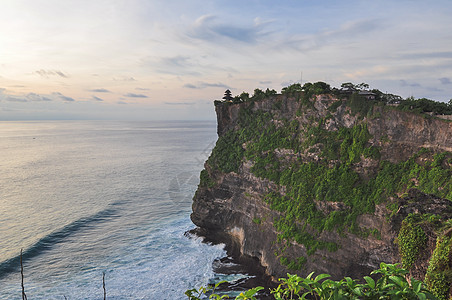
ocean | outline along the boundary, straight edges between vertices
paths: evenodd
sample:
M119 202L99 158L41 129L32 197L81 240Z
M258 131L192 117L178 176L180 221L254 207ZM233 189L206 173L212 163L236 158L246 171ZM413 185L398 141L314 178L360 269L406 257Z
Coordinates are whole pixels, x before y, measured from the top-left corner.
M199 182L199 174L217 138L215 122L124 122L102 121L37 121L33 122L0 122L0 299L21 299L21 281L19 255L23 248L24 284L28 299L103 299L102 274L105 273L107 299L186 299L185 290L207 284L213 280L225 279L214 272L211 262L226 255L223 245L207 245L198 238L184 234L195 227L190 220L192 198Z

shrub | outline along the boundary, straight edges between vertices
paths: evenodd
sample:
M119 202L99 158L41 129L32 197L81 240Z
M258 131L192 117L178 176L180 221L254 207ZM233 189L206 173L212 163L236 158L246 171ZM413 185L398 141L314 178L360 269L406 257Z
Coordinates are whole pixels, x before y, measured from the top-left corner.
M425 246L427 241L427 237L423 229L419 224L420 220L420 215L411 214L403 220L401 228L398 235L397 242L398 245L403 267L407 269L411 269L411 268L418 257L420 252Z
M381 263L379 269L374 271L369 275L380 275L379 279L376 281L371 277L365 276L360 280L354 280L348 277L338 281L329 280L330 275L326 274L320 274L313 278L314 272L305 277L301 277L297 275L287 274L287 278L279 278L281 284L276 288L270 291L275 300L306 299L330 300L359 299L367 300L376 299L436 299L434 295L427 289L424 283L415 279L407 280L405 276L408 272L397 265ZM185 292L189 300L198 300L200 296L214 287L206 288L200 287L199 292L195 289ZM234 299L256 299L254 296L264 288L260 287L256 287L239 295ZM208 299L221 299L228 296L221 296L213 294ZM194 292L199 294L193 296Z

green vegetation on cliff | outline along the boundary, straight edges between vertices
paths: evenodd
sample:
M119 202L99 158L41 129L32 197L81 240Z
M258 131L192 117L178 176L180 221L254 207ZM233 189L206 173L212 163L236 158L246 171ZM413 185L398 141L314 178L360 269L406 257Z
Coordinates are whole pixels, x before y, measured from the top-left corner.
M452 223L449 222L450 227L446 233L438 237L436 247L433 253L426 275L426 283L436 297L441 300L447 300L451 293L452 285L452 267L450 263L452 255Z
M421 226L424 220L421 215L415 214L411 214L403 220L401 229L400 230L398 236L397 244L399 245L399 251L402 261L402 266L407 269L411 269L411 268L417 259L422 250L425 249L427 241L427 237L425 232Z
M274 97L270 108L263 108L255 103L267 94L255 91L254 99L240 96L249 100L241 104L235 126L220 137L207 162L210 168L224 173L239 172L245 161L249 161L252 173L257 177L271 181L276 188L269 188L263 200L280 216L271 221L278 232L277 243L280 249L275 252L281 264L292 270L301 270L308 257L291 258L284 255L293 242L304 245L308 256L319 250L338 251L340 244L320 238L323 232L334 231L343 236L350 233L364 237L380 238L378 228L361 228L357 221L359 216L374 213L376 205L382 204L395 214L399 208L398 199L413 187L424 193L452 200L452 153L423 149L403 160L392 162L382 159L382 146L386 147L393 142L383 136L380 141L375 141L368 129L368 118L378 118L375 107L384 107L386 97L377 90L375 99L367 99L356 92L345 96L323 83L301 85L296 84L283 89L283 96L296 99L299 104L295 118L285 119L280 112L285 97ZM412 267L426 243L426 237L422 225L434 221L436 216L422 217L411 215L403 221L398 238L398 244L403 266L408 269ZM450 252L450 236L438 234L438 244L430 266L427 281L432 288L436 284L450 285L452 281L452 272L441 263ZM326 112L320 113L314 104L314 95L333 92L340 100L330 100ZM339 111L355 118L351 126L328 127L329 123ZM421 112L412 102L404 102L400 109ZM214 185L206 174L201 174L206 185ZM256 226L261 226L261 219L252 219ZM419 105L432 105L427 101L418 101ZM442 219L440 223L444 224L451 221ZM439 288L444 294L449 292ZM434 291L437 296L442 292ZM266 92L273 97L274 93Z
M451 170L446 159L451 160L451 155L446 153L435 154L433 161L418 162L418 158L430 151L424 150L405 161L396 164L380 160L379 148L369 143L370 136L365 121L350 128L342 127L334 132L324 128L328 118L312 119L311 124L303 124L297 120L277 119L271 112L253 109L253 102L240 108L237 128L220 137L208 161L211 166L224 172L236 172L244 159L253 161L251 170L256 176L268 179L285 188L284 195L278 191L270 191L265 200L271 208L282 213L280 218L273 223L280 233L279 242L295 241L306 246L310 255L320 248L335 251L338 247L335 243L319 241L317 237L323 230L343 232L347 231L365 236L376 231L360 229L356 224L356 218L360 215L373 212L376 204L382 203L397 193L403 193L413 186L426 193L433 193L441 197L452 199ZM375 175L369 178L361 178L355 166L365 159L378 161L378 170ZM288 162L278 156L277 151L283 149L290 150L294 153L312 154L316 159L307 160L300 155L297 160ZM322 211L319 203L342 203L339 210ZM301 267L301 262L293 263L282 257L281 262L286 265ZM355 113L367 113L368 107L359 109Z

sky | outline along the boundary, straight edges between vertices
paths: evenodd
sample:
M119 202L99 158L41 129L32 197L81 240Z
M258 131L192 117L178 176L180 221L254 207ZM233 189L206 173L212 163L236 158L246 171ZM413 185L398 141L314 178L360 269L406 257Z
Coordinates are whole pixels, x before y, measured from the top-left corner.
M215 120L213 101L222 97L227 88L235 95L245 91L252 94L255 88L280 90L291 83L324 81L338 88L343 82L368 83L372 88L406 97L427 98L445 102L452 98L452 0L423 1L411 0L338 1L284 0L227 0L0 0L0 120L111 119L116 120Z

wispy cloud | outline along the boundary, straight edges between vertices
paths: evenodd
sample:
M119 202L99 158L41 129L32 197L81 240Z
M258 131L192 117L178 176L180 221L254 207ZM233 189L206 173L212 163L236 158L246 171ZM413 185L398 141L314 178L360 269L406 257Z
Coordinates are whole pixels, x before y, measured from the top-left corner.
M70 97L66 96L59 92L55 92L51 94L57 98L57 99L68 102L73 102L76 100Z
M401 80L399 81L401 86L404 87L419 87L422 86L418 83L414 82L408 82L405 80Z
M203 82L199 82L196 84L191 84L189 83L184 85L183 87L193 89L201 89L213 87L216 88L222 88L229 89L231 88L227 85L222 83L213 83Z
M252 44L256 43L260 38L269 34L265 30L265 25L268 23L261 22L259 19L255 19L253 24L247 25L237 25L231 22L226 23L218 22L219 18L213 15L203 15L194 22L187 32L186 35L191 38L202 40L210 42L215 42L222 39L228 39L236 42L240 42Z
M92 98L93 100L98 101L105 101L103 99L93 95Z
M189 56L181 55L175 55L177 56L163 57L158 58L150 57L152 58L147 58L142 61L142 65L146 66L150 66L155 71L162 74L181 75L199 76L201 73L195 70L201 65L196 61Z
M426 90L430 92L442 92L445 91L441 89L436 87L426 87Z
M179 105L188 106L196 104L195 102L165 102L166 105Z
M26 98L31 101L52 101L52 99L47 96L42 95L34 93L30 93L26 95Z
M53 76L56 76L64 78L68 78L69 76L63 72L59 70L47 70L41 69L39 70L33 72L33 73L45 78L49 78Z
M201 55L198 53L188 55L186 53L170 56L149 56L141 59L140 64L143 67L150 69L154 72L180 76L196 76L194 77L207 76L210 74L217 72L225 73L230 72L236 72L235 68L234 68L229 65L227 67L223 66L217 62L213 62L209 55Z
M418 59L439 58L443 58L448 59L452 58L452 51L435 51L429 52L421 51L423 52L408 53L404 53L400 54L395 58L399 59L401 58L410 59Z
M8 96L4 99L7 101L12 102L28 102L28 100L24 98L13 96Z
M439 78L439 82L440 80L441 84L446 85L452 84L452 80L451 82L450 78L444 77L443 78Z
M31 93L20 95L11 95L6 89L2 88L1 90L0 88L0 100L3 100L11 102L31 102L48 101L52 101L51 97L47 95L43 95L35 93Z
M111 93L111 91L103 88L95 88L97 89L93 89L87 90L91 92L102 93Z
M305 52L319 49L327 45L335 43L347 43L351 40L356 40L356 38L362 38L377 30L382 28L384 26L382 21L377 19L364 19L362 20L356 20L347 22L335 29L330 29L324 30L308 35L296 35L292 36L288 35L279 40L281 42L276 42L273 48L275 50L284 50L291 49Z
M114 76L113 81L117 81L130 82L137 81L134 77L122 76L118 76L120 77L115 77Z
M126 97L135 98L149 98L148 96L143 94L128 93L123 95Z

